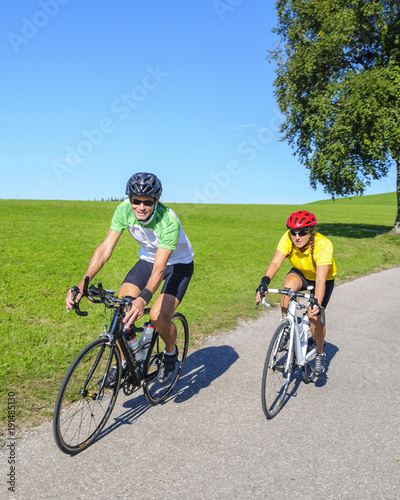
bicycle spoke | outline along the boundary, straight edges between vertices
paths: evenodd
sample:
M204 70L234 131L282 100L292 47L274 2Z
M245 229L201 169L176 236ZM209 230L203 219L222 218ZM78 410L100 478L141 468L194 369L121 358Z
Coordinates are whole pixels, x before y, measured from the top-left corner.
M55 408L53 429L56 442L62 451L71 454L80 452L94 441L104 426L110 414L115 403L119 387L119 379L113 388L101 388L108 369L115 364L120 368L120 360L119 353L115 347L111 348L106 345L106 339L98 339L87 346L78 356L72 365L65 378L61 387Z
M273 418L281 410L285 403L288 389L290 384L293 367L293 362L289 363L290 369L289 373L285 371L288 359L288 352L286 349L279 351L278 347L284 330L287 324L283 322L278 328L273 336L267 354L265 362L262 383L262 404L264 413L268 419Z

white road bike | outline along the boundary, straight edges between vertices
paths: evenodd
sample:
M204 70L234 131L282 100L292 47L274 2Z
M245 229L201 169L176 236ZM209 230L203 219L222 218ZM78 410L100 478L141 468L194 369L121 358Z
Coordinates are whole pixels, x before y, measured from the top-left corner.
M301 368L304 380L307 384L315 378L314 367L316 352L316 346L307 321L302 321L302 317L297 314L298 310L306 309L315 303L313 289L311 285L308 289L309 293L295 292L288 288L278 289L268 289L268 293L278 293L290 297L287 314L273 335L266 357L263 373L261 395L263 411L267 419L271 419L276 416L286 403L289 397L288 390L294 372L297 367ZM307 305L300 303L299 298L309 299ZM270 307L263 297L262 302L265 307ZM284 337L287 337L287 342L283 341ZM307 317L307 311L302 316Z

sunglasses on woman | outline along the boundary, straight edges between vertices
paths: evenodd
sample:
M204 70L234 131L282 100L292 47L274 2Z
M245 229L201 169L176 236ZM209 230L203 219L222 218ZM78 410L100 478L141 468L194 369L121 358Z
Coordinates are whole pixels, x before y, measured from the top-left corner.
M303 237L307 235L310 231L302 230L298 231L292 230L290 230L291 235L294 236L299 235L297 236Z

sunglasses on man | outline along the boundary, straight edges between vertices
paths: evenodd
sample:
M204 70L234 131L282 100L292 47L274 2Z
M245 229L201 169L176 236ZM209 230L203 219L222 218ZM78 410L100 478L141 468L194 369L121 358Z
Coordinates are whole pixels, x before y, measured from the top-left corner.
M129 197L131 204L139 206L138 205L142 204L147 207L152 207L156 202L157 201L153 199L149 200L141 200L134 198Z

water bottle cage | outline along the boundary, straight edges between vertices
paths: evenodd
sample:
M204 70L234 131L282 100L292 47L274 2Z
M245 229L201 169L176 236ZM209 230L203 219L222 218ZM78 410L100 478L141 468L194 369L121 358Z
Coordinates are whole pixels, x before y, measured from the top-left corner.
M122 339L125 345L131 361L134 365L136 362L136 360L135 356L133 352L130 348L126 336L123 336Z

